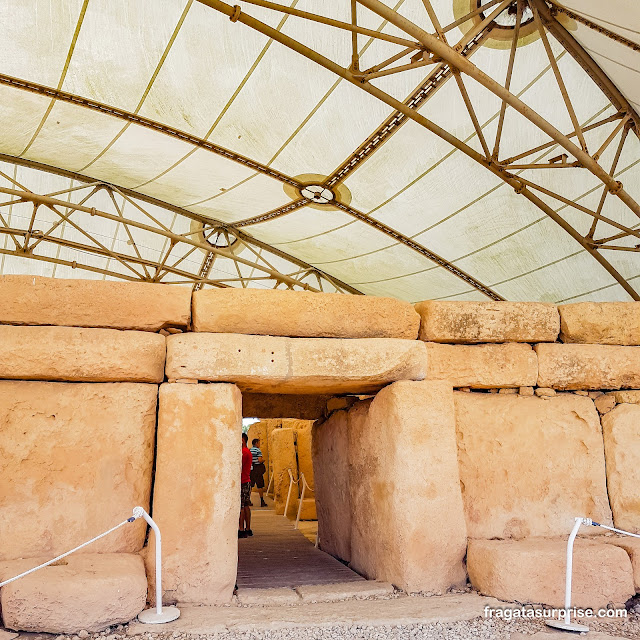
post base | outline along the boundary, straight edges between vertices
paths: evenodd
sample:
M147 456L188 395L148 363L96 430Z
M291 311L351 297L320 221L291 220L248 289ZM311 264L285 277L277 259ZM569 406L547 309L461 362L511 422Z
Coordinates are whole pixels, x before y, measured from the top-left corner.
M547 626L563 630L568 631L579 633L585 633L589 631L589 627L573 622L567 622L564 620L545 620Z
M160 614L159 615L156 608L147 609L141 612L138 616L138 620L143 623L150 624L158 624L167 623L178 619L180 615L180 611L177 607L171 606L163 606Z

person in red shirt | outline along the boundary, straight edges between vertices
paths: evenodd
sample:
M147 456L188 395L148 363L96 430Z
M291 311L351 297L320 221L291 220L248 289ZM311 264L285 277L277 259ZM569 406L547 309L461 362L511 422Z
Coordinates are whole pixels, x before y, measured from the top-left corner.
M248 437L246 433L242 433L242 458L241 481L241 507L240 511L238 537L243 538L254 536L250 527L251 523L251 482L252 454L248 446Z

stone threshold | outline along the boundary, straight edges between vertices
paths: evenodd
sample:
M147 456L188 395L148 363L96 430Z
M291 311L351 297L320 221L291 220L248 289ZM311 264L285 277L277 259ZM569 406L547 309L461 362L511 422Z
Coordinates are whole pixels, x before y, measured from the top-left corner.
M503 605L498 600L472 593L428 597L407 595L386 599L349 600L304 604L300 606L271 606L253 607L233 605L223 606L181 606L181 615L178 620L162 625L162 629L136 622L129 623L127 636L136 636L156 632L170 634L174 632L202 635L231 631L246 632L281 629L362 626L391 626L437 622L448 623L470 620L484 616L484 606L495 607Z

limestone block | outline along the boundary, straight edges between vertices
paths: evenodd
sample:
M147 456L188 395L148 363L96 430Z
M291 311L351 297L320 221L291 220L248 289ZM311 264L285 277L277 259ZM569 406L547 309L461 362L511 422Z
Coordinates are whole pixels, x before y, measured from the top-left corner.
M536 384L538 373L537 356L530 345L513 343L502 344L460 345L439 344L432 342L426 343L427 355L427 379L447 380L455 387L483 388L532 386Z
M42 326L0 326L0 378L8 379L101 382L159 382L163 381L166 347L164 337L158 334L139 331L122 331L107 329Z
M456 455L454 407L451 384L440 381L424 382L398 382L380 391L373 400L358 404L351 409L348 430L349 454L349 482L352 509L351 566L365 577L389 582L408 592L444 592L467 581L463 562L466 546L466 531Z
M640 406L632 404L621 404L601 418L604 440L609 498L616 528L617 527L640 535Z
M316 502L314 498L308 498L306 496L302 502L302 509L300 512L300 520L305 521L313 521L317 520ZM300 504L300 500L298 499L295 506L296 511L295 512L297 518L297 514Z
M153 516L162 533L163 569L163 600L205 604L228 603L232 597L237 567L237 530L240 505L241 441L242 424L241 395L236 386L228 384L212 385L163 384L160 388L158 422L156 471L153 504ZM150 535L149 551L146 557L147 571L152 587L155 568L155 539Z
M640 386L640 347L616 346L589 344L540 344L535 346L538 357L539 369L538 385L540 386L571 390L578 389L617 389L636 388Z
M57 279L31 276L5 275L0 277L0 324L31 325L49 325L158 331L168 327L185 327L190 323L191 291L189 287L172 286L152 283L93 280Z
M329 602L333 602L357 598L377 598L388 597L394 593L393 585L383 582L362 580L342 583L325 584L315 585L304 585L296 587L296 591L304 603Z
M595 399L594 403L598 412L602 415L612 410L616 405L615 397L607 394L608 395L603 395Z
M363 338L399 338L415 340L418 334L420 317L409 303L393 298L282 290L229 288L225 289L208 289L195 292L193 296L193 331L296 337Z
M23 631L62 634L73 634L82 630L98 632L112 625L127 623L138 615L145 606L147 591L147 581L142 558L136 554L99 554L87 553L68 556L58 565L47 567L7 585L1 589L1 602L4 625L9 628ZM0 582L49 560L48 556L26 560L14 560L0 564Z
M518 540L526 537L568 535L575 516L579 514L605 524L611 523L606 483L604 452L600 422L592 400L572 394L563 394L549 398L497 395L455 392L455 396L460 474L469 538L512 538Z
M617 403L621 403L640 404L640 390L627 390L625 391L616 391L612 392L612 396L613 395Z
M618 546L626 551L631 561L633 572L633 576L636 592L640 594L640 539L628 537L629 536L607 536L602 538L602 541L611 544Z
M240 604L245 605L276 606L299 604L301 599L294 589L287 587L273 587L271 588L243 588L238 591L237 597Z
M419 339L432 342L457 343L516 342L555 342L561 325L557 308L554 304L525 302L485 302L428 300L414 305L421 317Z
M295 431L291 429L280 428L273 431L270 450L273 474L273 486L275 506L275 513L282 516L285 512L286 502L290 484L290 477L288 471L291 470L294 480L298 479L298 471L296 459L295 436ZM291 491L287 515L295 518L296 512L296 504L298 496L298 485L294 482Z
M566 343L592 343L618 345L640 345L640 302L581 302L559 306L561 325L560 339Z
M313 423L307 422L305 426L297 430L296 440L298 468L299 472L304 474L307 483L312 489L314 486L314 481L312 457L312 436L311 431ZM283 421L283 428L286 426L285 421Z
M187 377L220 382L235 382L243 392L323 394L332 393L365 393L378 390L386 384L399 380L421 380L426 375L426 349L419 341L385 338L337 339L291 338L232 334L190 333L167 337L167 376L176 378Z
M333 413L325 422L313 424L312 433L312 456L314 471L314 484L318 522L318 532L319 546L323 551L348 563L351 558L351 506L349 488L348 431L348 412L343 410Z
M323 417L327 403L332 397L328 395L307 395L242 393L243 418L293 418L305 420L315 420Z
M74 547L114 526L131 515L134 505L149 506L154 446L157 386L131 383L95 384L11 381L0 381L0 561L46 555L49 559ZM137 552L143 547L146 530L145 522L137 521L118 530L87 548L86 552Z
M503 540L469 540L467 563L471 584L483 594L492 596L502 600L524 603L536 603L559 608L564 606L565 589L566 537L562 539L532 539L519 541ZM577 539L574 546L573 558L572 605L581 608L591 607L595 608L606 607L610 602L620 608L635 593L631 563L626 552L606 543Z

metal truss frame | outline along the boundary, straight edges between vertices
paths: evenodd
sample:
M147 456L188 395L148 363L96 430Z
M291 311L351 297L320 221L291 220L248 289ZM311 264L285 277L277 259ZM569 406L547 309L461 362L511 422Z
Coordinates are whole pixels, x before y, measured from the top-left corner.
M614 243L622 238L639 238L640 232L603 215L602 208L608 193L617 198L636 216L640 218L640 206L615 177L615 169L629 131L633 130L638 136L638 116L624 97L586 52L559 23L544 0L510 0L489 3L494 10L482 23L482 31L489 31L497 14L513 6L517 14L509 66L504 84L499 83L476 67L459 45L453 46L447 42L446 33L452 26L441 27L429 0L425 0L425 22L430 21L436 33L429 33L379 0L352 0L352 23L341 22L265 0L246 0L247 3L351 32L353 46L351 66L345 67L249 15L238 6L232 6L220 0L197 0L202 3L259 32L313 61L370 94L441 138L498 177L552 219L590 254L625 290L635 300L640 300L640 295L603 255L603 251L640 251L640 245L626 246ZM456 81L483 151L479 152L419 113L413 105L401 102L368 81L386 73L397 73L429 64L443 65ZM530 9L574 129L565 135L509 90L521 20L525 7ZM581 65L602 90L618 111L614 118L620 121L603 145L595 152L588 150L584 134L588 130L579 123L560 70L551 49L547 33L551 33ZM365 71L358 69L357 34L365 32L357 23L357 5L362 5L400 30L405 35L396 55ZM521 176L521 171L528 169L564 170L570 168L589 171L603 185L600 205L595 211ZM508 160L499 160L500 138L506 108L514 109L549 138L549 143L533 149L528 149ZM491 151L480 126L464 83L464 77L472 78L501 100L501 114L496 138ZM583 235L553 209L541 195L580 211L593 221L588 235ZM613 164L608 170L597 161L619 133L620 137ZM517 164L515 160L523 160L547 148L559 150L559 155L545 162L535 160ZM595 233L599 222L605 222L619 230L614 236L596 238ZM239 222L242 227L259 223L287 213L276 211ZM348 160L323 186L331 186L343 180L352 160ZM341 206L343 210L376 226L380 223L347 206ZM500 297L469 276L470 283L490 297ZM389 67L406 56L411 56L410 63ZM608 118L589 127L602 126Z
M247 287L251 282L266 287L313 291L336 291L342 293L361 294L357 289L297 258L274 248L232 227L144 195L72 172L57 169L28 160L0 155L0 160L71 178L76 184L68 188L45 194L36 193L1 171L0 176L11 183L11 187L0 186L0 193L7 197L0 204L0 234L11 239L12 248L0 248L0 255L10 255L53 263L126 280L192 285L195 290L207 285L220 288L232 286ZM105 245L93 231L90 219L94 217L115 222L128 237L126 254ZM146 203L161 207L199 223L196 231L180 234L161 222L144 207ZM107 267L99 267L59 258L46 251L47 247L64 247L79 252L107 258ZM135 236L141 232L155 234L163 248L157 260L143 257L140 242ZM23 226L10 225L7 213L14 205L27 202L33 204L30 220ZM237 275L226 277L209 277L216 258L225 258L232 261ZM109 194L110 212L91 206L91 198L100 191L105 191ZM125 216L116 196L135 209L137 220ZM83 242L64 238L64 226L69 226L82 236ZM281 258L291 263L291 270L285 273L274 266ZM187 258L194 255L205 254L199 267L195 270ZM37 216L41 207L51 211L55 216ZM78 202L69 201L73 192Z

